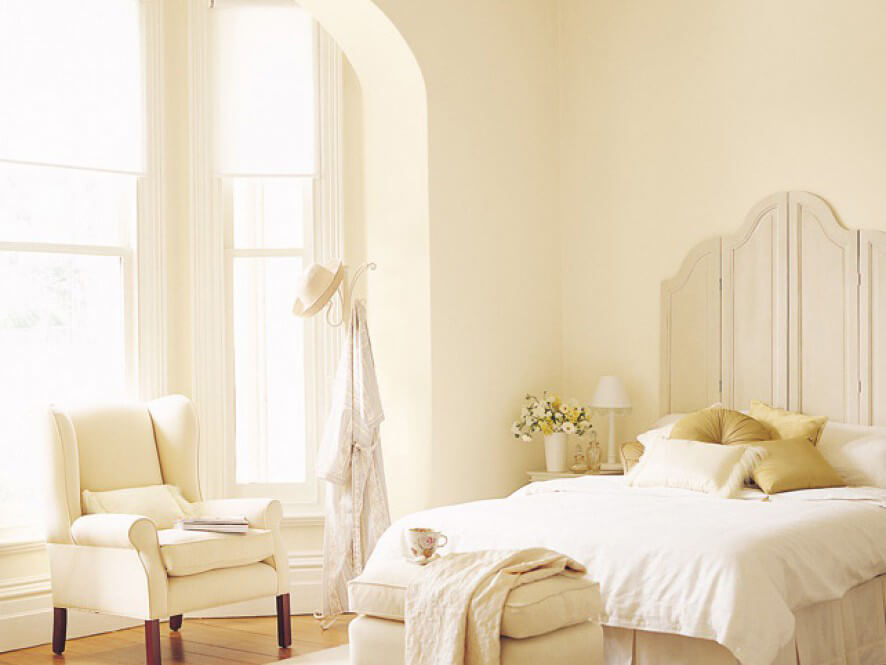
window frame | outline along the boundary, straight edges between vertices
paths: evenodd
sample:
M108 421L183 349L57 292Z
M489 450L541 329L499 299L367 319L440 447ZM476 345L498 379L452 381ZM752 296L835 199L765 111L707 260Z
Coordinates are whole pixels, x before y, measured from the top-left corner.
M122 275L125 375L128 399L152 399L166 392L166 276L161 215L162 187L161 157L163 92L162 85L163 62L161 0L139 0L141 15L141 60L144 85L144 166L140 171L120 170L0 158L0 163L29 168L47 168L134 176L136 210L134 228L127 229L125 244L113 244L0 241L0 252L59 254L73 256L111 256L120 258ZM43 542L42 527L31 524L0 524L0 544L30 545Z
M322 487L315 477L315 458L329 404L328 377L333 375L341 343L341 331L324 325L321 315L305 321L305 412L309 418L306 424L305 477L304 483L236 483L236 448L233 319L233 263L235 257L299 256L306 264L318 257L334 257L343 255L341 211L341 53L334 41L314 21L315 75L315 123L317 154L313 173L266 174L241 174L217 173L213 166L213 117L211 107L214 97L209 69L214 58L210 21L212 11L218 11L201 0L191 0L192 54L191 130L194 177L194 395L202 430L200 460L202 490L207 497L244 496L269 496L282 500L286 517L317 516L321 511ZM306 226L304 246L299 248L247 249L233 247L231 191L234 179L257 178L308 178L312 181L313 220Z

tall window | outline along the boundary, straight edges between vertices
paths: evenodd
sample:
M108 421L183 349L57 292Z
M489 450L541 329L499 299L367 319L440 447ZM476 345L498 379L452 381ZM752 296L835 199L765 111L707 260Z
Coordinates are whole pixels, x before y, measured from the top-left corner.
M207 11L207 56L205 60L210 128L207 168L214 198L211 213L204 218L204 231L224 234L223 259L218 268L224 275L223 307L225 387L225 493L275 495L291 502L312 502L316 496L312 461L325 409L326 369L317 357L327 357L335 341L332 331L292 316L293 286L306 263L340 254L335 141L337 114L339 54L310 16L292 3L226 0ZM197 278L212 281L211 269Z
M35 495L44 466L41 437L48 403L136 395L138 382L139 217L147 209L146 88L145 24L151 13L140 0L0 0L0 457L0 526L34 523L39 518Z

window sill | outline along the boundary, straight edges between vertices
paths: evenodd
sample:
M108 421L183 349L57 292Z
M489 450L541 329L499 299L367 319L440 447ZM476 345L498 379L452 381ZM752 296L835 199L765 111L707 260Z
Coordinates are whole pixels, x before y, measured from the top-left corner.
M0 527L0 556L44 550L46 544L45 539L39 529L32 527Z

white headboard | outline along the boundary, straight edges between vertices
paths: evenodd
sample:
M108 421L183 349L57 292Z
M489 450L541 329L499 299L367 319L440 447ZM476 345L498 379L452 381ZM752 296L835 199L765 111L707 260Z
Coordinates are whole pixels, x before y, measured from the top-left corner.
M811 193L790 191L773 194L754 205L737 234L710 239L691 249L676 276L661 283L661 370L660 409L662 413L693 411L719 401L731 408L746 409L751 399L760 399L781 407L828 416L835 421L871 425L886 425L886 233L843 228L826 202Z

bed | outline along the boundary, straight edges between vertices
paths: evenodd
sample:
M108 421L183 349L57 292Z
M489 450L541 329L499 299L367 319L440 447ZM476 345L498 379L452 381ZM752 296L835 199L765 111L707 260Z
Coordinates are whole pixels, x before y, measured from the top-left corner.
M604 602L605 661L610 665L886 665L886 514L886 412L886 232L845 229L824 200L807 192L778 192L754 205L737 234L709 239L690 250L676 276L661 283L661 414L696 411L718 402L731 409L744 409L751 399L830 418L818 446L838 456L846 443L873 436L874 485L790 492L769 496L749 487L735 499L722 499L686 490L630 487L619 477L588 477L531 484L506 498L438 508L408 516L393 525L379 543L366 568L401 556L401 532L411 526L432 526L447 533L452 551L543 546L564 552L587 565L591 577L600 583Z
M604 601L605 653L607 664L716 664L770 665L842 663L886 663L886 632L881 575L886 574L886 490L867 488L811 490L768 500L757 490L748 490L738 499L719 499L686 490L627 488L622 477L589 477L533 483L509 497L438 508L411 515L395 523L381 539L366 568L402 557L401 535L404 528L432 525L448 534L451 551L542 546L566 553L585 564L594 580L599 582ZM864 658L844 660L839 656L846 652Z

